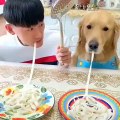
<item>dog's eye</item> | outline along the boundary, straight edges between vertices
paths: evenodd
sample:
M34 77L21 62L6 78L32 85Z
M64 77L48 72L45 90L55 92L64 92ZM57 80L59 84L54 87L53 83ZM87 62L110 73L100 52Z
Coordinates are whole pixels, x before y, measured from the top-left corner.
M87 28L90 29L93 27L91 25L87 25Z
M108 31L110 29L108 27L104 27L103 29L104 31Z

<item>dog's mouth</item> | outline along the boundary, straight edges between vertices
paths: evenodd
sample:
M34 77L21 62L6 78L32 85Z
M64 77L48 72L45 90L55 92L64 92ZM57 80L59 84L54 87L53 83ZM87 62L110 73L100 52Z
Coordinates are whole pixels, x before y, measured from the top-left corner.
M101 52L100 46L98 42L96 40L92 40L87 44L86 45L86 50L89 54L90 53L94 52L96 54L100 54Z
M95 40L91 40L93 41L90 41L88 45L90 53L92 51L97 52L99 45L99 43Z
M101 53L100 49L98 48L93 50L93 49L88 48L87 52L91 54L93 51L95 55L97 55Z

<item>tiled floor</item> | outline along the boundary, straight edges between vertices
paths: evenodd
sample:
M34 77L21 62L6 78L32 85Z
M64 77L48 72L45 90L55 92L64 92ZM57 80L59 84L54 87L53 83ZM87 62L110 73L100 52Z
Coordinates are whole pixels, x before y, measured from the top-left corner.
M5 34L6 32L4 25L5 25L5 21L2 15L0 15L0 36Z

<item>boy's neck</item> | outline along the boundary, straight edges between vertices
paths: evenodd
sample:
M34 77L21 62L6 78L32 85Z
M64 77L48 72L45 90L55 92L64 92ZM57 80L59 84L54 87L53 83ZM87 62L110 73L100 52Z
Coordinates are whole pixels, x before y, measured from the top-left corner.
M17 35L18 41L19 41L21 45L25 46L29 46L24 44L23 44L21 40L20 40L18 36Z

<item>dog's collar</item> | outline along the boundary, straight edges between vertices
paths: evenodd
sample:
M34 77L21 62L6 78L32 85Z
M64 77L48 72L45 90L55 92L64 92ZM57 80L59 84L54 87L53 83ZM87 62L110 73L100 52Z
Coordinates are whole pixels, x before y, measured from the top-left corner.
M113 69L117 70L118 68L117 61L116 57L112 57L112 59L108 61L103 63L97 62L93 62L92 64L92 68L105 69ZM90 66L90 61L82 60L84 59L78 59L77 65L75 66L83 68L89 68Z

